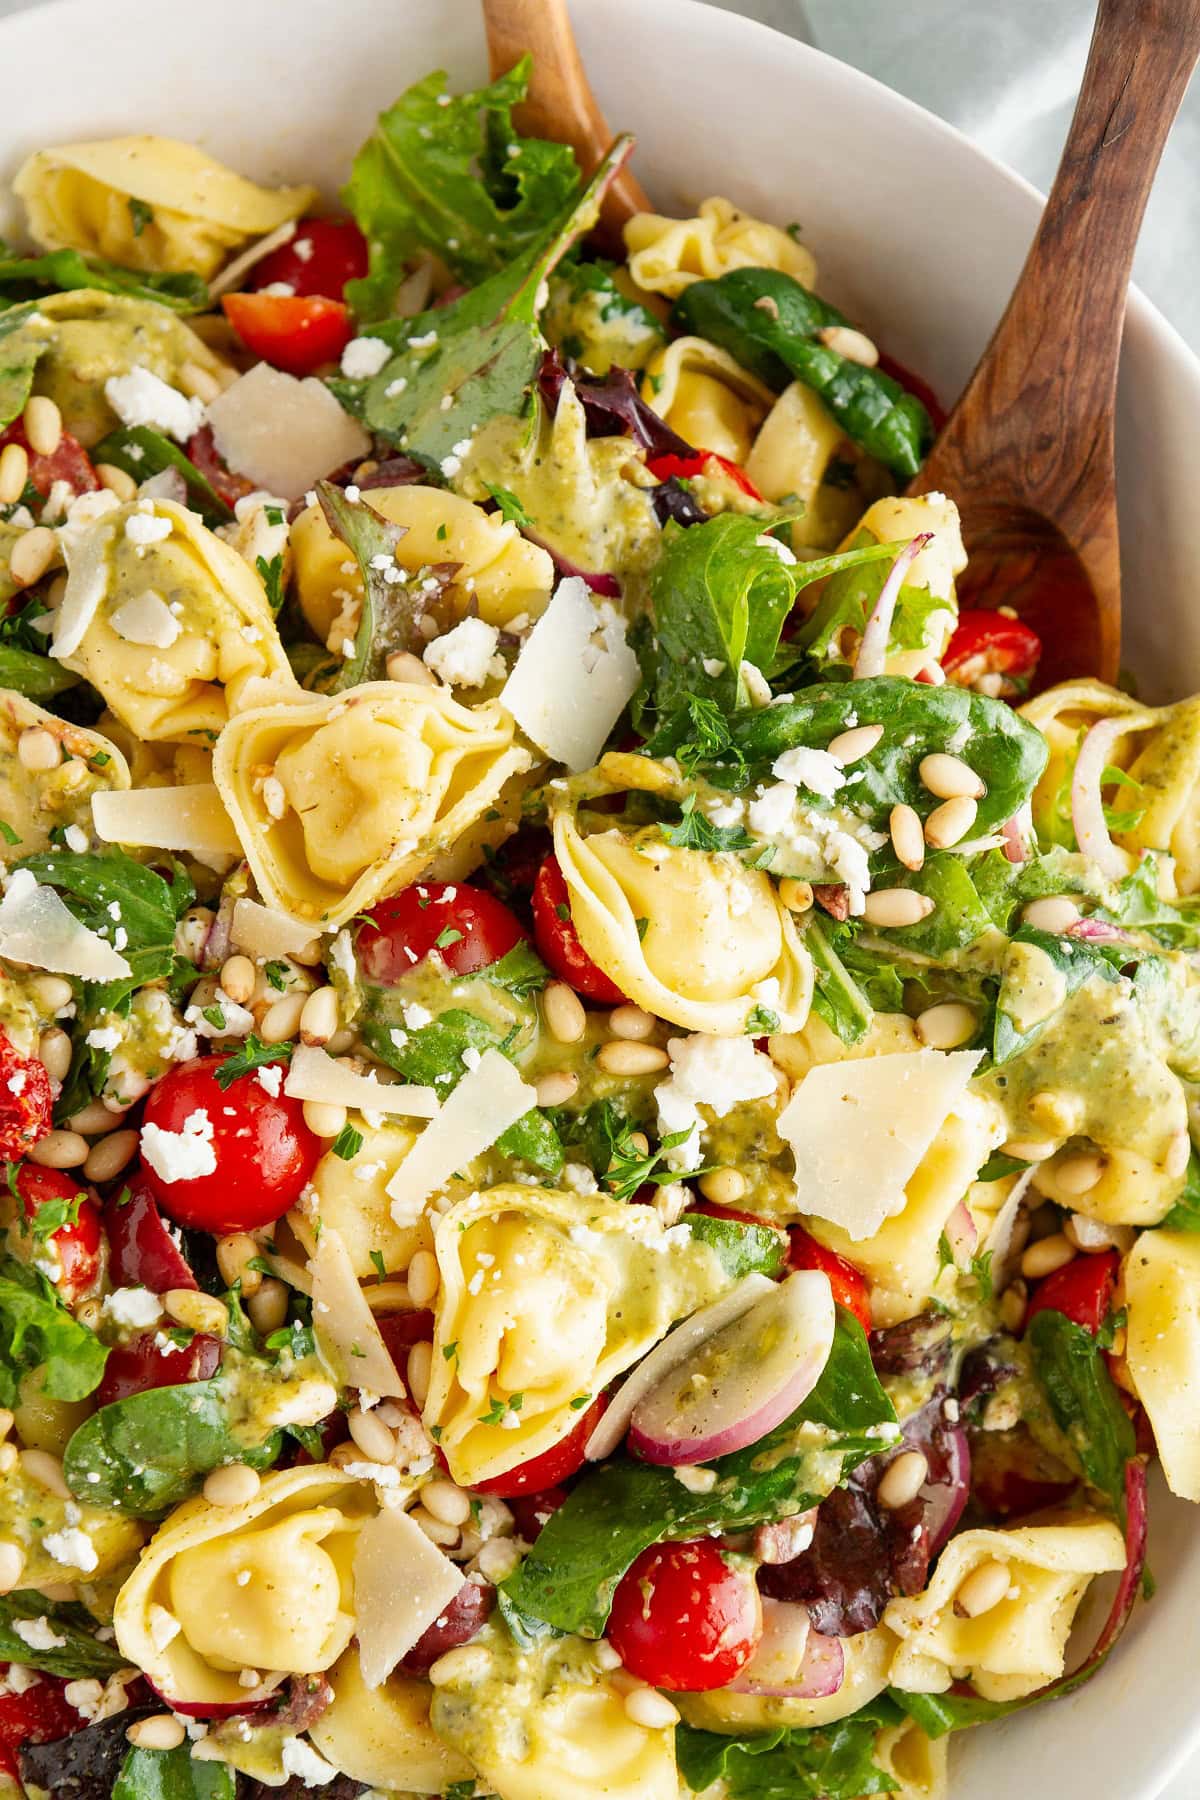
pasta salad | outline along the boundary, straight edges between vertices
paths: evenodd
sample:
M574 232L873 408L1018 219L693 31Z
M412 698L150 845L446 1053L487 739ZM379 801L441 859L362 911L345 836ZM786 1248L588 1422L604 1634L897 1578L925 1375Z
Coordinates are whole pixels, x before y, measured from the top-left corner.
M714 195L685 218L635 214L616 258L594 233L627 139L585 181L570 150L516 130L524 64L479 92L455 96L435 72L379 117L332 212L309 187L263 188L185 143L139 136L40 149L15 174L30 251L0 245L0 1152L0 1777L11 1792L121 1800L499 1796L499 1800L946 1800L954 1734L1055 1699L1101 1669L1144 1587L1148 1461L1177 1495L1200 1500L1200 1125L1200 700L1155 707L1087 678L1038 687L1038 633L974 589L953 502L911 491L941 415L933 396L825 298L804 238Z

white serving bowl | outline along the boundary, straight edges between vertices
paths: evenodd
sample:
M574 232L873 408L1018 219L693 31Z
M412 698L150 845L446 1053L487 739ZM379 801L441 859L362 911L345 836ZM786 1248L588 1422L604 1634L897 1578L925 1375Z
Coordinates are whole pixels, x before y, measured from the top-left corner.
M718 192L781 223L798 221L820 264L822 288L949 401L958 393L996 322L1034 229L1040 203L1034 191L943 123L856 71L755 24L689 0L574 0L583 55L611 123L638 132L637 171L659 207L670 213ZM486 73L477 0L209 0L199 7L174 0L59 0L0 23L0 68L5 73L0 173L10 175L26 152L52 142L152 130L198 141L242 171L265 180L314 180L333 194L378 111L415 77L444 66L454 84L472 84ZM1011 1800L1014 1795L1054 1794L1056 1800L1151 1800L1200 1741L1195 1675L1200 1657L1200 1519L1153 1483L1151 1558L1159 1593L1138 1615L1107 1669L1078 1695L955 1742L952 1800ZM1118 449L1126 622L1125 660L1151 699L1200 687L1200 606L1196 606L1196 470L1200 468L1200 365L1160 315L1136 292L1130 298L1121 383ZM0 194L0 234L16 228Z

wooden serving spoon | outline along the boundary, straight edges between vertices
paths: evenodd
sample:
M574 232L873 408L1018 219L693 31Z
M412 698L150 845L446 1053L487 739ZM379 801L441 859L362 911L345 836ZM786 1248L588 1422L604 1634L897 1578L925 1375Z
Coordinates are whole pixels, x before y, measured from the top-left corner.
M1084 672L1115 681L1120 649L1121 590L1114 456L1114 414L1120 344L1135 245L1156 168L1200 49L1200 0L1100 0L1084 79L1054 184L1015 290L986 350L910 492L944 491L958 503L971 562L958 590L960 605L1011 605L1044 639L1038 686Z

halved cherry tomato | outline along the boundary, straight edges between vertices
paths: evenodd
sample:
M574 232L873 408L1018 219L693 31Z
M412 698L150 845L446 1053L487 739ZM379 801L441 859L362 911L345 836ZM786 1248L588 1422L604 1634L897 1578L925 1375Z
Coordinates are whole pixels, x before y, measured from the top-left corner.
M323 364L337 360L353 334L348 308L343 303L317 296L288 296L259 293L237 293L224 296L221 305L235 332L248 349L278 369L297 376L307 376Z
M1098 1333L1110 1311L1119 1271L1120 1257L1115 1249L1098 1254L1081 1255L1040 1281L1031 1294L1025 1320L1025 1330L1041 1310L1056 1310L1094 1335Z
M231 471L218 453L211 426L205 425L186 444L185 453L196 468L207 480L223 501L232 509L240 499L255 491L255 484L246 477Z
M962 687L1015 696L1036 670L1042 654L1041 640L1035 631L1018 619L998 611L983 609L966 609L960 613L958 623L941 661L948 681Z
M560 1486L553 1486L538 1493L511 1496L508 1502L519 1535L528 1543L534 1542L555 1512L566 1502L568 1495L567 1490Z
M1019 1517L1042 1508L1064 1502L1077 1484L1069 1470L1035 1441L1024 1425L1010 1431L971 1430L971 1501L989 1514L1000 1518Z
M69 1304L85 1298L95 1287L100 1274L102 1237L100 1211L92 1190L66 1172L26 1162L19 1169L14 1180L27 1219L33 1222L44 1207L55 1202L78 1203L74 1219L48 1234L37 1246L39 1266L47 1262L58 1265L53 1284Z
M102 1219L109 1246L109 1272L113 1286L144 1286L157 1294L180 1288L195 1289L199 1284L162 1218L156 1201L140 1171L134 1174L128 1186L106 1203Z
M223 1090L216 1080L217 1058L199 1058L174 1066L156 1085L145 1102L142 1177L166 1215L179 1224L220 1235L250 1230L273 1222L294 1204L326 1146L304 1123L301 1101L269 1091L260 1069L238 1077ZM145 1159L146 1128L152 1126L179 1139L179 1159L190 1155L204 1172L169 1180ZM166 1162L176 1148L169 1140L161 1161Z
M713 451L699 448L693 455L665 454L647 460L647 469L659 482L671 479L689 479L706 475L711 477L724 475L741 493L762 504L763 497L740 465ZM709 465L716 465L715 472Z
M320 296L341 301L347 281L364 278L368 271L369 257L367 242L356 224L351 219L303 218L297 222L293 238L255 264L247 279L253 291L285 283L298 296Z
M20 1056L5 1033L0 1030L0 1160L17 1161L52 1128L53 1097L49 1076L44 1066L37 1058Z
M617 1586L606 1635L628 1671L656 1687L683 1692L712 1690L732 1681L751 1658L762 1634L762 1604L752 1575L733 1566L710 1538L656 1545L641 1553Z
M864 1275L847 1260L822 1245L801 1227L792 1225L788 1229L789 1247L788 1260L791 1270L819 1269L829 1277L834 1299L853 1314L867 1333L871 1330L871 1318L868 1283Z
M96 1399L101 1406L153 1389L205 1380L216 1373L221 1361L222 1347L220 1340L205 1333L194 1334L187 1345L161 1344L157 1332L146 1332L110 1349Z
M542 1454L526 1463L493 1477L474 1483L475 1491L505 1499L515 1496L538 1493L563 1483L583 1467L587 1444L607 1405L607 1396L601 1394L582 1414L577 1424L568 1435Z
M491 966L528 937L524 929L505 905L485 890L460 883L419 882L372 908L357 938L356 953L362 974L369 980L393 986L435 949L452 975L469 975Z
M79 1730L84 1722L81 1714L66 1701L64 1694L65 1682L42 1674L33 1685L21 1692L0 1694L0 1770L15 1781L19 1780L17 1752L26 1745L48 1743Z
M29 459L28 480L43 499L48 498L55 482L65 482L77 495L100 488L100 482L90 458L77 439L64 431L55 450L49 455L38 454L30 446L22 420L18 419L0 434L0 450L12 443L16 443L26 450Z
M532 901L535 941L540 954L555 975L572 986L584 998L605 1005L622 1004L627 997L595 963L583 947L571 918L567 886L556 858L551 854L541 864L534 887Z

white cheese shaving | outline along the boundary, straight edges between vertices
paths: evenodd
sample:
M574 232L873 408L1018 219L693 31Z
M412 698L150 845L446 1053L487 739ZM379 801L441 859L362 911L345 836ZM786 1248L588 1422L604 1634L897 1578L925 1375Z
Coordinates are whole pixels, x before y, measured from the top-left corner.
M323 1361L340 1384L367 1388L378 1395L402 1398L406 1391L359 1284L341 1233L327 1225L321 1232L309 1264L312 1286L312 1319L315 1339Z
M51 886L40 885L29 870L14 871L0 906L0 956L46 971L101 982L130 976L130 966L111 944L79 922Z
M208 782L168 787L96 792L92 801L92 818L97 835L105 842L131 847L145 847L188 853L212 868L242 854L239 839L216 787Z
M499 697L526 733L544 752L576 773L594 764L621 712L641 679L637 658L627 643L623 621L609 609L609 618L602 617L581 577L561 581L545 613L535 624ZM592 642L599 631L600 644Z
M494 1048L487 1049L478 1066L463 1078L401 1163L386 1188L395 1222L404 1227L418 1219L428 1197L469 1161L491 1146L500 1135L537 1104L536 1091L523 1081L511 1063Z
M232 925L232 940L237 947L254 958L277 959L305 951L317 934L313 925L300 922L283 913L245 898L235 901Z
M111 615L110 623L114 632L125 641L143 646L163 649L170 648L181 634L182 626L160 595L151 590L146 590L121 604ZM169 530L169 522L163 521Z
M464 1574L434 1545L409 1515L396 1507L386 1507L367 1520L358 1533L353 1564L356 1630L362 1676L369 1687L379 1687L395 1666L448 1607L464 1585Z
M260 362L210 403L207 415L218 452L231 468L255 481L257 485L291 501L300 497L330 469L366 456L371 443L360 425L345 412L322 382L310 376L301 380Z
M430 1087L401 1084L385 1085L371 1075L361 1075L319 1047L299 1045L293 1053L283 1091L292 1098L342 1104L360 1110L432 1119L437 1114L439 1105L436 1091Z

